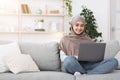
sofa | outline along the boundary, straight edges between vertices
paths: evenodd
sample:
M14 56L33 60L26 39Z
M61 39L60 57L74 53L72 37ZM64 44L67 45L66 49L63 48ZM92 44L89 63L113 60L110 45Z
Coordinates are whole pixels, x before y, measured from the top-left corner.
M22 54L29 54L35 62L38 67L41 70L37 72L24 72L16 74L13 73L9 71L10 72L0 73L0 80L119 80L120 78L120 70L118 69L114 70L112 73L104 74L89 74L76 76L66 73L62 67L62 63L60 62L59 47L57 42L48 42L44 43L19 43L19 47L21 51ZM118 53L120 49L119 42L117 41L109 41L108 43L107 41L105 53L105 58L109 58L113 57Z

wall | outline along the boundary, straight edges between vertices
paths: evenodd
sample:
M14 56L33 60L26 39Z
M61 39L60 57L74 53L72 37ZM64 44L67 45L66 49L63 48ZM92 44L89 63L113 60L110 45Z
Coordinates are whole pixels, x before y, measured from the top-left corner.
M111 8L111 15L110 13L111 17L111 21L110 19L111 23L110 21L111 25L110 23L111 27L111 40L118 40L120 43L120 0L109 0L111 1L111 5L110 10Z
M78 15L81 11L82 10L81 6L84 5L88 8L92 10L95 16L97 24L98 24L98 32L102 32L103 40L106 41L110 40L110 29L109 24L110 18L109 20L110 16L110 6L109 8L110 4L109 0L72 0L73 4L72 3L73 7L73 15Z

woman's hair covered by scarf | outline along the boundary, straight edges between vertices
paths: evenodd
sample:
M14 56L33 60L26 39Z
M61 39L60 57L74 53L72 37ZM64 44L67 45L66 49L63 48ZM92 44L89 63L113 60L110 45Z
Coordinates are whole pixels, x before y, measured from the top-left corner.
M84 17L82 17L78 15L78 16L73 17L71 23L72 28L74 24L75 26L76 22L78 22L79 21L84 23L85 25L85 21Z
M72 30L74 25L77 24L75 23L79 21L84 23L84 26L86 22L85 21L84 17L78 15L74 17L73 17L71 21L71 26L70 30Z

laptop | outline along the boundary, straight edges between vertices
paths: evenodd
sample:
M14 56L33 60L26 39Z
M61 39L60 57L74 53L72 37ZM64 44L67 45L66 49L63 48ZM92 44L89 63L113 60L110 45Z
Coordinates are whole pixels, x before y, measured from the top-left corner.
M102 61L104 58L105 49L106 45L105 43L80 43L78 57L78 61L83 61L96 62Z

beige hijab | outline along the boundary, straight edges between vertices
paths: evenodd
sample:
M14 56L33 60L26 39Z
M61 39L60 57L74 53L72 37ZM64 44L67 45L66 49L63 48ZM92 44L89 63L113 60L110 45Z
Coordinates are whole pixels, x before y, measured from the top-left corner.
M85 23L85 22L84 18L83 18L79 16L75 16L72 20L71 25L71 33L68 35L63 37L60 42L60 49L66 53L66 55L71 55L78 56L78 54L79 44L85 42L92 42L92 41L84 32L80 34L79 35L74 32L72 28L74 24L75 26L76 22L81 21Z

